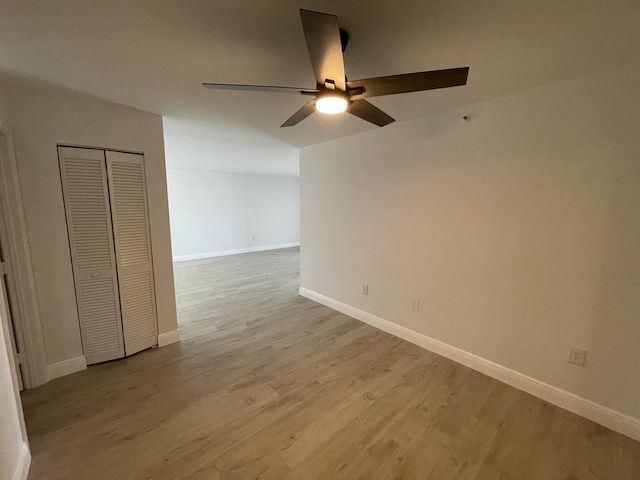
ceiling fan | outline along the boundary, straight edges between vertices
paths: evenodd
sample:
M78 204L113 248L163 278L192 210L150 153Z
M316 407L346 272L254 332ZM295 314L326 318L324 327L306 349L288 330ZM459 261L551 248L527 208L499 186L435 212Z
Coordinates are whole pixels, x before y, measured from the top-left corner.
M316 89L280 86L203 83L204 88L217 89L296 93L314 97L281 125L281 127L294 126L317 110L322 113L331 114L346 112L381 127L395 121L392 117L368 102L365 98L466 85L469 67L394 75L351 81L346 79L344 69L343 54L348 42L348 33L339 27L337 17L333 15L300 9L302 24L307 46L316 80Z

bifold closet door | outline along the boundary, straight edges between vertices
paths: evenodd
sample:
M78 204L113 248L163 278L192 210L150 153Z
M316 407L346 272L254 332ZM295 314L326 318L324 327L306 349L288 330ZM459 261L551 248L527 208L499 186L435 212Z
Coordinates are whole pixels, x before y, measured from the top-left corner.
M124 347L114 244L105 158L104 150L63 147L58 147L66 215L78 309L80 319L83 347L88 365L123 357L125 352Z
M132 354L157 344L157 327L153 273L143 155L108 151L106 155L115 245L118 278L126 355Z

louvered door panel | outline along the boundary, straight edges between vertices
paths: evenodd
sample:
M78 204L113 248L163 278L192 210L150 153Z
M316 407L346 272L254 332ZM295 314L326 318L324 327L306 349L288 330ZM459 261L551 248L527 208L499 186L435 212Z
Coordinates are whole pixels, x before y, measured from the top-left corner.
M153 346L157 344L157 322L154 286L144 166L144 159L143 155L107 151L106 154L115 241L117 266L124 331L125 352L129 355Z
M78 310L80 321L84 352L89 364L120 358L124 356L124 348L115 256L104 151L89 149L65 147L59 147L58 152L60 164L68 232L70 245Z
M119 357L123 357L122 346L121 329L117 316L117 312L112 307L117 304L117 286L114 278L80 279L77 288L81 316L85 319L83 332L86 345L90 345L91 351L95 353L108 352L116 350L120 352Z

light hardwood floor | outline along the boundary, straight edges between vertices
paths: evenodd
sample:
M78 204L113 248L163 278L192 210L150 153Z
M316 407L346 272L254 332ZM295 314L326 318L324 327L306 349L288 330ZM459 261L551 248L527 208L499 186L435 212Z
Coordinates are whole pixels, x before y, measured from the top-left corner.
M298 296L298 250L290 249L175 264L181 343L140 353L130 358L103 364L25 392L23 397L33 458L30 480L251 479L559 479L640 480L640 444L476 372Z

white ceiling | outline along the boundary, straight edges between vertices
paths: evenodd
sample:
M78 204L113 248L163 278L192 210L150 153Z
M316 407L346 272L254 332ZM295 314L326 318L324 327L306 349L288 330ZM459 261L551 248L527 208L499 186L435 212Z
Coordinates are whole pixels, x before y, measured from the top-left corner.
M336 14L352 37L344 59L349 79L470 65L468 86L442 90L376 98L372 102L400 121L458 107L535 86L637 60L640 43L640 3L636 0L510 0L384 0L356 1L272 0L61 0L46 2L39 0L0 0L0 70L5 73L34 78L170 117L167 121L168 151L192 146L192 160L182 166L271 174L294 174L290 165L297 148L376 128L350 115L329 118L316 114L295 127L282 129L278 126L308 100L304 97L284 94L204 90L200 82L249 83L311 87L315 86L297 10L301 7ZM228 153L224 143L232 149L239 147L233 156ZM281 157L293 156L279 166Z

